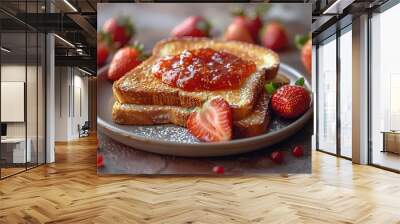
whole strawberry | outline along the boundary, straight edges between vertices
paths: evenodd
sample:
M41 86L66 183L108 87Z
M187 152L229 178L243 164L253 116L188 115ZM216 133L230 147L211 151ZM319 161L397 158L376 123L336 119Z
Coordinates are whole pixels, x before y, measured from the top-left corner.
M296 145L292 151L292 153L295 157L299 157L303 156L303 149L302 147L298 145L297 147Z
M97 45L97 66L99 67L104 65L107 59L109 54L109 50L107 46L102 42L98 42Z
M104 167L104 158L103 154L97 153L97 157L96 162L98 168Z
M270 156L272 160L273 161L278 164L279 164L283 163L284 159L284 156L282 152L278 151L273 151L275 152L272 152Z
M304 66L309 73L310 74L311 74L312 64L312 41L310 38L305 45L303 47L301 51L301 59Z
M211 99L204 103L202 108L195 111L191 113L187 121L187 127L190 133L197 138L202 141L211 142L222 141L226 141L232 139L232 111L228 103L224 99L220 97L216 97Z
M305 113L310 106L311 98L309 93L304 87L295 85L284 85L277 90L272 96L271 101L271 107L276 114L281 117L289 119L297 118L298 117Z
M301 52L301 60L306 70L311 74L312 60L312 40L310 36L311 35L296 35L295 38L295 42L297 47Z
M133 46L129 46L119 49L114 56L111 62L108 72L108 79L112 80L113 81L117 80L141 63L145 58L146 57L143 53L143 45L135 45Z
M231 23L238 24L238 26L245 27L249 32L253 40L253 42L257 42L259 34L260 29L262 28L262 24L261 15L265 13L266 9L262 8L256 8L255 12L250 16L246 15L245 11L244 10L239 8L234 11L233 14L235 16L233 22Z
M186 18L183 22L174 27L171 33L172 36L177 37L188 37L186 36L195 37L208 37L211 27L210 23L207 20L200 16L191 16L187 18Z
M288 44L288 40L287 36L286 31L282 25L276 22L272 22L266 25L265 25L261 33L260 39L264 47L277 51L279 51L285 48Z
M133 25L129 17L124 16L120 16L120 17L110 19L105 22L102 28L102 32L103 32L107 35L109 35L113 44L116 48L118 48L122 47L128 43L133 36L135 32L134 26Z
M233 22L235 23L230 24L225 32L224 36L224 40L231 41L238 41L250 43L254 43L254 42L251 35L249 31L244 25L244 24Z

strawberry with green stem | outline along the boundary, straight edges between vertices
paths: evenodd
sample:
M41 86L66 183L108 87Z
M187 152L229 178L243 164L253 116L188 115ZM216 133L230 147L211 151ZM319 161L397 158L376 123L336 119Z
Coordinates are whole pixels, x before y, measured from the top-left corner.
M132 46L127 46L118 50L114 56L110 64L110 66L108 72L108 79L115 81L122 77L123 76L138 65L148 57L148 55L144 54L143 51L144 46L141 44L136 43Z
M262 16L265 14L269 7L269 5L262 5L264 6L260 6L256 7L254 11L250 15L246 14L245 10L241 8L236 9L231 13L235 16L233 21L232 24L237 24L234 26L238 27L242 27L246 29L248 29L247 30L251 36L253 42L257 42L260 29L262 28Z
M115 48L119 48L125 46L135 34L135 30L134 26L129 17L125 16L121 16L117 17L114 17L107 20L104 24L102 28L102 32L110 36L111 41Z
M103 66L106 62L111 51L112 51L111 40L109 35L103 32L99 32L97 36L97 67L99 67Z
M296 85L285 85L277 89L273 83L266 84L265 88L267 92L272 95L271 100L271 107L274 112L279 116L283 118L289 119L293 119L298 117L302 115L307 111L310 106L311 100L310 94L307 89L304 88L304 78L300 78L300 79L296 81Z
M277 22L270 22L263 27L261 32L260 35L260 39L262 44L267 48L271 49L275 51L279 51L284 49L287 47L288 43L288 39L287 35L286 30L283 25Z
M310 36L311 35L296 35L295 38L296 47L300 50L301 50L301 60L305 68L309 74L311 74L312 66L312 40Z
M181 37L208 37L210 32L211 26L211 24L206 19L201 16L191 16L187 18L182 22L175 27L173 29L171 33L172 36L180 38Z
M224 36L224 40L231 41L238 41L250 43L254 43L254 41L249 31L245 26L238 23L233 23L229 25L225 32Z

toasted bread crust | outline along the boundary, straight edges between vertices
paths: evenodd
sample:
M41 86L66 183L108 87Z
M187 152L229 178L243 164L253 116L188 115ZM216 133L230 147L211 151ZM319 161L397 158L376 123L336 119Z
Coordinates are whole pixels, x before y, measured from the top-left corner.
M186 126L186 122L189 116L193 109L171 106L144 105L122 104L116 101L113 106L112 114L112 118L114 122L119 124L134 125L145 125L166 124L170 123L175 124L181 126Z
M266 93L262 93L256 104L252 113L247 117L241 120L233 122L234 126L234 135L236 138L240 138L256 136L266 132L268 128L270 121L270 111L269 106L270 96Z
M122 104L118 102L115 102L113 107L112 118L115 123L128 125L146 125L167 124L169 123L185 127L186 126L186 122L190 114L194 109L172 106L144 105ZM253 112L247 117L241 120L235 121L233 123L233 131L235 138L247 137L259 135L266 132L270 121L270 114L268 109L269 101L269 96L265 93L263 93L256 102Z
M233 110L233 116L235 120L242 119L250 114L258 96L262 92L265 81L265 76L271 77L275 77L279 66L279 58L275 53L269 50L255 45L234 41L230 42L215 40L204 38L185 38L181 39L170 39L159 42L153 49L153 56L131 71L118 81L114 82L113 89L115 99L122 104L157 105L163 105L183 107L188 108L199 107L208 99L215 96L221 96L229 103ZM209 47L230 52L247 60L251 60L256 63L258 71L250 76L245 82L240 89L235 90L215 91L204 91L190 92L168 86L157 79L151 74L151 68L157 59L168 54L177 54L186 49L204 48L202 47Z

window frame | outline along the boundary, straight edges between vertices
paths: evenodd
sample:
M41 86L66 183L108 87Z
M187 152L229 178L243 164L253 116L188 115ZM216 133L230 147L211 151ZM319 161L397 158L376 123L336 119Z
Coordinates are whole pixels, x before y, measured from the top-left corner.
M389 0L381 5L373 9L368 11L368 30L367 34L368 42L368 51L367 55L368 65L367 71L368 85L368 109L367 113L368 121L368 146L367 159L368 165L379 168L385 170L397 173L400 173L400 170L399 170L382 165L373 162L373 145L372 118L373 114L372 113L372 68L372 22L373 14L379 14L383 13L388 10L397 5L400 4L400 0Z
M318 106L316 108L316 151L318 151L349 160L353 158L342 155L341 150L341 130L340 107L341 100L340 93L341 70L340 63L340 37L346 33L352 31L352 24L351 20L353 16L349 15L344 17L335 24L331 26L336 27L336 31L327 36L323 39L318 40L318 43L316 43L316 60L315 58L316 65L316 87L315 87L317 91L316 96L316 104L318 105L320 100L318 92L319 87L320 83L319 74L320 58L318 52L319 47L323 43L325 44L331 41L336 41L336 95L336 143L336 152L334 153L328 151L320 148L319 139L319 130L318 126L320 112ZM330 26L327 30L332 29ZM340 22L340 25L336 24Z

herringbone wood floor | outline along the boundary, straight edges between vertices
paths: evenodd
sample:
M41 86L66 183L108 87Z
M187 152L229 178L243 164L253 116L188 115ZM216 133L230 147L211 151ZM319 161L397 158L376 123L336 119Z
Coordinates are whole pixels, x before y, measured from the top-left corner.
M318 152L313 153L313 175L280 175L257 177L224 178L198 177L131 177L125 176L97 177L95 163L96 151L96 142L94 137L68 144L58 144L55 164L40 167L10 178L0 181L0 223L172 223L375 223L400 223L400 175L375 168L366 166L353 165L348 161Z

